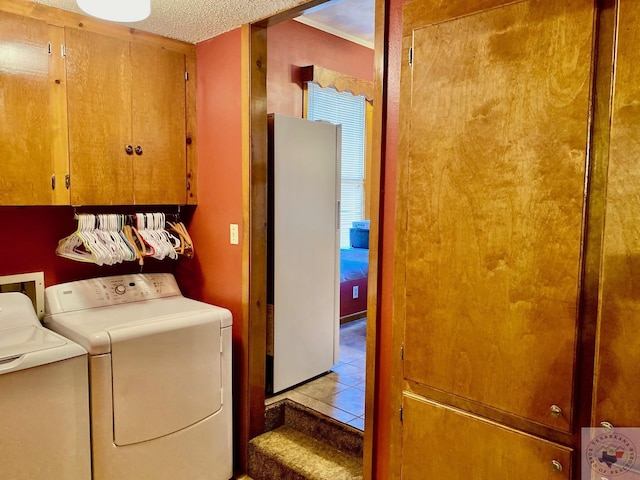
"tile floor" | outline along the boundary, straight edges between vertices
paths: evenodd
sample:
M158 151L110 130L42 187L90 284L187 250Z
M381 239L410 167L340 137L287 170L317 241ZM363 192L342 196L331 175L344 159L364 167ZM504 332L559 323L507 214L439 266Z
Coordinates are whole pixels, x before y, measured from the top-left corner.
M267 399L267 404L286 398L301 404L356 428L364 431L365 374L366 317L341 325L339 363L335 365L331 372L273 397Z

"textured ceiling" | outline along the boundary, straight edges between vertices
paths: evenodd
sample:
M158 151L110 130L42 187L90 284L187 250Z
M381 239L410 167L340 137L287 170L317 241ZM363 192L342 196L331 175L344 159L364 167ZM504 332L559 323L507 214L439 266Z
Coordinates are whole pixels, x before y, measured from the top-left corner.
M308 0L151 0L151 16L140 22L124 24L141 30L193 43L197 43L238 27L273 15L305 3ZM362 27L355 25L361 23L362 13L361 1L368 2L373 12L373 0L333 0L330 5L304 16L311 18L316 14L323 16L318 25L312 25L330 32L347 38L351 35L360 38ZM78 13L84 13L76 6L76 0L31 0L39 3ZM338 17L342 18L340 25L331 30L331 20L327 20L327 14L334 6L341 9ZM356 3L353 27L350 32L348 23L343 20L347 17L344 4ZM371 36L373 31L373 21L370 25ZM313 20L304 23L312 24Z

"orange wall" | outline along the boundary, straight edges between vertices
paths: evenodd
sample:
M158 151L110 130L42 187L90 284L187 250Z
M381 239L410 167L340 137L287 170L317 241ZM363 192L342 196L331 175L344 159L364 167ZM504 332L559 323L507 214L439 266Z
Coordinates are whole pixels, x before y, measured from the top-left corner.
M182 262L177 272L183 292L188 296L229 308L234 315L234 333L242 322L242 254L241 245L231 245L229 241L229 224L236 223L242 230L242 178L241 97L240 30L237 29L196 45L197 96L198 204L188 225L190 234L194 242L196 255L192 262Z
M385 148L383 155L382 181L381 234L380 248L381 252L379 298L380 317L378 355L378 383L376 391L377 411L375 439L376 438L375 466L376 478L389 478L390 443L391 439L390 432L391 422L397 420L398 405L391 405L392 377L392 361L393 357L392 332L393 268L393 250L395 222L396 172L398 137L398 124L402 35L402 7L407 0L390 0L387 4L389 18L387 79L386 126L383 141Z
M230 309L233 315L233 324L234 440L237 444L241 421L248 413L242 401L244 391L242 372L246 372L245 358L242 333L245 320L242 316L242 246L229 244L229 224L239 224L239 238L243 235L242 214L243 208L242 185L242 126L241 37L241 29L236 29L196 45L197 95L198 204L188 225L189 231L195 246L195 259L181 262L177 271L178 281L185 295Z
M300 68L304 66L315 65L366 80L373 81L373 50L310 27L295 21L290 20L268 28L268 57L267 106L269 113L277 113L302 118L303 114L303 91L300 81Z

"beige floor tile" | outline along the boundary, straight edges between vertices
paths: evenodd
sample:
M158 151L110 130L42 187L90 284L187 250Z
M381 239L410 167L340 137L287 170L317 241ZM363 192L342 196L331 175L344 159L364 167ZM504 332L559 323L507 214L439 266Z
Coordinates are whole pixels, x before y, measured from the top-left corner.
M355 419L358 416L340 409L327 403L310 397L299 392L294 391L289 398L294 401L343 423L346 423Z
M347 388L347 385L338 382L337 378L329 376L329 374L295 388L294 390L313 398L318 399L337 393Z
M365 380L365 370L356 366L348 364L337 364L332 370L332 374L335 374L337 381L343 384L350 386L354 386L364 382Z
M364 431L364 418L362 417L358 417L353 420L347 423L347 424L356 428L362 431Z
M354 387L350 387L333 395L330 395L320 400L321 401L355 416L360 416L364 415L364 404L365 392Z

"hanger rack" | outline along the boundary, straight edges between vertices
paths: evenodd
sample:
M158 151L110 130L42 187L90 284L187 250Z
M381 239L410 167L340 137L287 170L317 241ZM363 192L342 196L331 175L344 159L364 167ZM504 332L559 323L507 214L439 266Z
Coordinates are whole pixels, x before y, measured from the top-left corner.
M137 261L142 266L146 257L151 257L160 260L167 258L176 259L182 256L193 258L194 254L193 242L180 218L179 208L177 213L149 212L129 214L99 213L74 213L74 218L78 223L77 230L60 241L56 250L57 255L73 260L101 265L111 265L127 261Z

